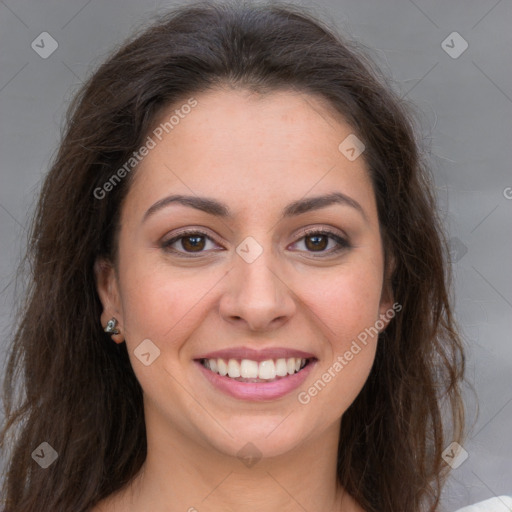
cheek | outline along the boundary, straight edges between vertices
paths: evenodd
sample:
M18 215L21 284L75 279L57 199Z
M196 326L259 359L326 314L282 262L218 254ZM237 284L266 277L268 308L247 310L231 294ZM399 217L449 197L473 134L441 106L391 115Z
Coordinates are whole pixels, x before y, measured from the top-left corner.
M132 350L144 339L149 338L163 351L178 350L181 342L200 320L201 316L207 307L209 297L208 292L220 278L212 272L207 272L175 269L156 255L141 254L138 258L135 254L126 265L121 268L122 298L123 315L126 333L126 341Z
M323 275L317 273L314 279L308 280L305 284L303 296L306 303L328 328L324 331L334 349L341 349L361 332L365 329L375 324L379 317L379 309L382 286L382 269L371 259L358 258L356 264L342 265Z
M358 395L366 382L374 361L378 338L378 334L375 329L375 324L379 317L379 308L382 280L379 268L371 264L344 268L328 278L312 282L307 291L308 305L319 319L318 325L324 325L323 334L327 349L324 353L324 359L319 362L318 377L309 389L302 389L301 404L307 401L318 410L318 421L328 423L342 416Z

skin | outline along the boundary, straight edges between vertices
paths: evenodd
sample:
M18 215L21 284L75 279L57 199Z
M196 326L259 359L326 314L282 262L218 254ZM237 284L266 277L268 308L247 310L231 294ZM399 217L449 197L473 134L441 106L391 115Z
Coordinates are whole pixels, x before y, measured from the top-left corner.
M375 358L376 336L307 404L298 403L297 392L308 388L349 349L353 340L391 307L393 300L385 286L383 252L373 188L362 156L350 162L337 147L353 130L318 97L289 91L272 92L264 96L237 89L217 89L195 96L199 104L142 160L122 208L118 260L115 266L103 261L96 262L97 287L104 309L101 319L104 326L111 317L117 317L121 333L112 339L126 342L133 369L143 389L148 452L144 466L131 485L100 503L95 512L190 511L284 511L322 510L350 512L363 510L336 482L336 457L341 417L363 387ZM244 345L254 348L289 347L313 353L319 361L301 388L279 399L262 402L245 401L222 394L204 378L193 359L201 353ZM213 198L226 204L234 215L229 221L175 202L143 220L144 214L153 204L172 193ZM281 210L292 201L334 192L341 192L359 203L365 215L349 205L335 204L281 220ZM162 247L162 243L189 226L206 231L211 240L201 239L203 252L186 258L191 239L180 239L171 246L185 257ZM316 250L301 230L306 227L328 229L349 240L351 247L329 255L337 242L325 238ZM143 339L149 339L160 349L160 356L147 367L133 353ZM251 235L264 251L250 264L235 253L238 245ZM236 453L250 441L263 456L253 467L245 467ZM161 116L165 121L178 106L174 105Z

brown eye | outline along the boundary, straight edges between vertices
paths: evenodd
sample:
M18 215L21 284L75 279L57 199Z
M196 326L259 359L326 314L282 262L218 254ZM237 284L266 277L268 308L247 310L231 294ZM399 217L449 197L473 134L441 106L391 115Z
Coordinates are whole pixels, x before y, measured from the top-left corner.
M293 245L299 244L302 240L308 253L318 253L320 257L333 255L337 253L351 248L351 245L348 240L330 231L322 230L311 231L303 233L304 236ZM333 246L329 247L331 241L333 242Z
M328 237L325 235L320 235L310 235L305 237L306 243L307 248L313 251L323 251L328 245Z
M203 236L187 236L181 238L181 244L183 248L187 251L196 252L201 251L205 245L205 241Z
M214 246L216 245L212 238L202 231L193 231L181 232L176 236L162 243L161 246L164 251L177 254L181 256L187 256L195 254L199 255L210 252L207 246L209 242Z

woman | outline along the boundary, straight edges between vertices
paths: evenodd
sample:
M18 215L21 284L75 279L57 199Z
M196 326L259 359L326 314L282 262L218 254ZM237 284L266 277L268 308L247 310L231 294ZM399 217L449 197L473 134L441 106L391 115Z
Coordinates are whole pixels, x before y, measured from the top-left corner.
M449 466L442 460L445 448L463 443L464 412L460 392L464 369L463 348L452 317L445 241L437 214L427 166L418 146L411 114L357 47L302 10L287 5L196 4L176 9L123 46L94 73L70 106L66 135L42 189L29 247L32 281L11 350L5 381L6 422L1 443L7 445L9 430L21 429L12 446L4 492L7 510L34 511L315 510L383 512L436 510ZM19 404L14 390L18 368L27 394Z

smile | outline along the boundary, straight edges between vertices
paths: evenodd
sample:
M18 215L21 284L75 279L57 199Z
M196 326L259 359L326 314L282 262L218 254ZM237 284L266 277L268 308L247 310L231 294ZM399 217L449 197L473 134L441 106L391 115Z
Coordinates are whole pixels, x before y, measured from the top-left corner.
M218 353L198 358L194 360L196 367L205 379L210 392L219 392L230 397L241 400L258 402L275 400L286 396L301 386L315 367L318 362L317 358L305 353L295 355L312 357L288 357L290 351L274 350L275 354L270 355L268 350L265 358L262 354L244 350L235 355L232 350L230 355Z
M254 360L248 359L237 360L232 358L227 361L221 358L203 359L200 360L201 364L207 369L221 376L226 376L239 382L250 382L254 383L263 382L269 382L283 378L297 373L303 369L311 359L291 357L287 358L270 359L258 362Z

